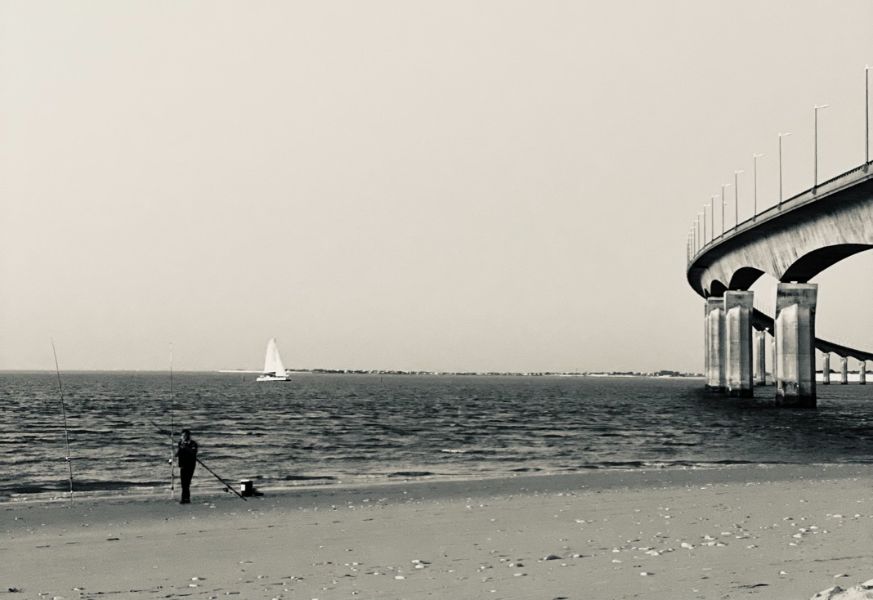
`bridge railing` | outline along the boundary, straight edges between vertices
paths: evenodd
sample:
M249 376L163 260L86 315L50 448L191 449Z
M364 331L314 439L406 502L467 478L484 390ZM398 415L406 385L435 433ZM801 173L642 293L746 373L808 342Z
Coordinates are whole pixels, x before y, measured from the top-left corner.
M688 259L689 267L701 255L730 238L776 216L827 196L871 175L872 161L860 165L852 169L820 183L753 215L749 218L736 224L731 229L724 229L720 235L712 237L709 241L700 246L696 251L689 252Z

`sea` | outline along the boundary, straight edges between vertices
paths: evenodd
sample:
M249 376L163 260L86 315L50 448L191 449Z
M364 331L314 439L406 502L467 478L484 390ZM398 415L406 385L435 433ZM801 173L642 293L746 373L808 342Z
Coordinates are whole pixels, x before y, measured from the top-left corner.
M170 458L181 428L191 429L204 464L232 484L250 478L258 489L422 479L505 477L523 474L577 473L597 469L660 469L727 468L733 465L873 463L873 385L818 385L819 401L817 410L774 409L704 393L702 379L642 377L300 374L290 382L255 383L251 374L175 373L171 387L168 373L118 372L61 372L62 404L55 372L1 372L0 379L0 502L66 498L72 466L74 493L87 495L166 494L171 482ZM195 480L197 488L222 490L221 484L199 468ZM757 389L764 396L773 395L773 386Z

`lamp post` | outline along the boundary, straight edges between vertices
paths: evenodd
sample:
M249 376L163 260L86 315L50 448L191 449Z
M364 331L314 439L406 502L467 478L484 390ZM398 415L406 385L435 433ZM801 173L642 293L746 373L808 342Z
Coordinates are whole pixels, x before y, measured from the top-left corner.
M744 172L743 170L735 170L734 173L735 202L735 225L734 229L736 230L738 226L738 175Z
M814 108L814 181L813 190L814 194L817 186L818 148L818 110L826 108L830 105L824 104L826 105L815 105Z
M709 240L710 242L714 240L714 204L716 196L712 196L710 204L710 233ZM704 213L706 208L704 207Z
M707 207L704 203L703 218L703 234L701 247L704 247L707 243L707 237L706 214L706 209Z
M782 156L782 138L792 135L789 131L788 133L778 133L779 143L779 153L778 151L779 159L779 198L778 205L781 210L781 204L783 200L783 191Z
M725 227L724 209L725 205L725 200L724 196L725 188L730 186L730 184L721 184L721 225L722 235L724 235Z
M714 231L714 207L717 196L713 195L711 198L710 209L710 242L714 241L715 236Z
M757 159L764 156L764 154L753 153L753 158L753 219L755 219L757 214Z
M706 204L703 204L703 243L700 245L701 249L705 248L708 243L706 235Z
M868 65L865 65L865 167L865 171L868 170L870 161L869 154L869 146L870 148L869 139L870 132L869 119L869 72L872 68Z

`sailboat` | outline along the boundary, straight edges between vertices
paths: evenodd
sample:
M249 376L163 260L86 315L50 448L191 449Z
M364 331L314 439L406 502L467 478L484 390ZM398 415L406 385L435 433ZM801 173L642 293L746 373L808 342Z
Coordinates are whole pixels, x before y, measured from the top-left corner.
M259 382L272 381L291 381L290 377L287 373L282 361L275 338L271 338L268 342L266 350L264 369L261 375L255 380Z

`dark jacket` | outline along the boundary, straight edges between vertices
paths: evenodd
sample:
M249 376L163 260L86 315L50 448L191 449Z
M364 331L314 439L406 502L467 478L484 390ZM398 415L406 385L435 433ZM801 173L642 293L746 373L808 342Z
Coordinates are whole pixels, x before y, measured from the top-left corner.
M195 468L198 448L197 442L190 438L188 441L180 440L178 444L176 455L178 459L178 465L182 468Z

